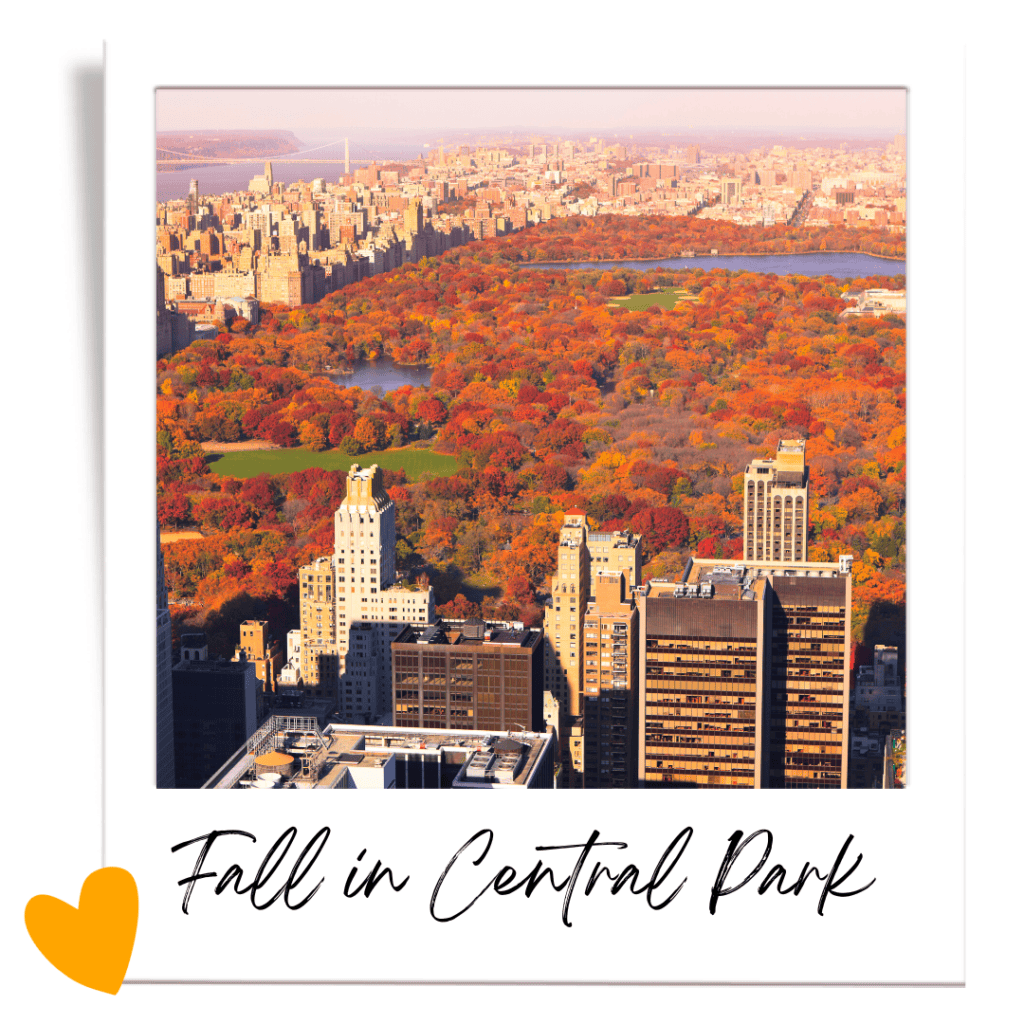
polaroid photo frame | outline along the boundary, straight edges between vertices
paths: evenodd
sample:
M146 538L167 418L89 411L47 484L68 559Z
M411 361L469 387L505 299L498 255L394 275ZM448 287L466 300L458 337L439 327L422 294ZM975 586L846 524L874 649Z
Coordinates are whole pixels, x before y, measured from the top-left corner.
M431 85L417 63L393 62L383 82L379 65L346 57L334 82L326 71L311 79L307 59L277 60L253 81L233 63L113 37L106 50L106 644L103 817L105 862L128 868L138 883L142 912L127 984L211 982L527 984L531 983L716 984L757 983L960 984L964 971L962 635L936 623L963 621L963 563L938 556L963 534L960 504L951 501L940 518L927 513L926 481L963 479L963 397L948 387L948 367L962 365L962 296L946 282L962 278L963 255L954 188L939 191L924 169L942 162L950 180L961 172L961 80L930 59L865 49L837 72L831 52L804 51L798 72L748 50L742 60L691 52L683 65L634 57L616 67L616 84L731 86L764 84L908 87L909 498L908 711L912 781L905 791L571 794L558 792L471 798L452 793L287 793L263 799L236 792L157 791L154 784L153 324L154 290L151 260L136 258L152 248L154 90L162 86ZM583 844L596 829L602 841L628 843L627 857L646 878L678 834L694 830L673 879L687 881L673 902L655 910L643 896L576 893L566 927L562 894L540 887L531 898L486 891L466 914L443 924L430 914L430 899L450 860L480 830L493 830L493 845L479 866L462 858L444 893L456 906L471 900L505 864L526 872L538 859L537 847ZM818 916L816 894L758 896L750 885L709 912L709 893L733 831L772 830L772 859L797 872L806 860L827 868L851 834L850 854L864 857L856 876L875 883L856 898L830 900ZM225 837L204 867L221 872L238 862L248 882L279 836L295 828L292 856L326 827L331 831L309 876L325 879L312 900L294 911L281 898L262 912L231 890L215 897L211 882L198 881L185 915L179 882L194 870L196 844L174 854L171 848L216 830L240 830L257 838ZM522 64L515 78L540 84L591 85L595 73L580 59ZM345 882L378 860L406 883L400 891L381 885L370 898L345 895ZM508 84L479 63L454 84ZM878 955L893 919L900 920L900 955Z

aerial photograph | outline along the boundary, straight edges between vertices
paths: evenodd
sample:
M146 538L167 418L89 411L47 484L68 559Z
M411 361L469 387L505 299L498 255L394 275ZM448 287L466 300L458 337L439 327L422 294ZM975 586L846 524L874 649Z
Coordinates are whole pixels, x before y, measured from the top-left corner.
M195 789L899 789L907 786L906 511L906 91L902 89L465 88L161 89L155 91L157 628L156 786Z

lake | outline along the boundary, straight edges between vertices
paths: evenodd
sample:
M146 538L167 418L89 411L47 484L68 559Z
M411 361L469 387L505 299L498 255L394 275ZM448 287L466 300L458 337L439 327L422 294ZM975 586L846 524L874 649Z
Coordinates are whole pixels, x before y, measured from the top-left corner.
M427 365L410 365L396 364L389 356L383 356L374 361L363 361L357 364L353 373L345 374L326 374L341 387L359 387L364 390L381 389L381 393L387 393L405 385L416 387L424 387L429 386L433 368Z
M700 268L704 270L721 269L761 273L773 273L778 275L831 276L839 279L880 275L893 276L907 273L905 260L897 260L857 253L837 253L818 252L798 254L674 257L643 259L524 264L539 269L588 269L603 270L621 267L641 271L651 271L658 267L668 270L676 270Z

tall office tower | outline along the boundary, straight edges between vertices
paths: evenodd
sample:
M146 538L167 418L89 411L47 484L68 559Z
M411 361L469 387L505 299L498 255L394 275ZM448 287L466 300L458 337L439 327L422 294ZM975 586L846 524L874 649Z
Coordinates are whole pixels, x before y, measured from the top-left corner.
M850 703L851 556L842 556L840 565L815 563L773 567L770 579L772 594L772 636L769 788L847 788L849 771Z
M586 609L583 638L584 682L582 753L584 788L632 788L636 786L638 715L638 660L639 614L622 569L596 570L592 575L595 592Z
M264 174L268 187L268 191L272 190L274 182L271 162L269 160L265 162Z
M156 640L156 783L158 788L175 788L172 664L173 659L171 626L164 572L164 562L160 545L158 524L157 529L157 595Z
M627 594L641 582L642 546L642 536L633 534L627 530L610 532L588 532L586 542L591 570L588 592L590 597L596 596L596 572L622 572L625 576L625 586Z
M559 784L560 788L575 788L582 784L583 762L581 703L583 622L590 588L590 576L586 516L582 509L572 508L566 512L559 537L558 564L552 578L550 603L545 610L544 624L545 640L544 688L552 693L559 703L560 711L559 734L562 771Z
M392 644L394 724L396 728L416 728L543 732L543 658L541 629L524 627L521 622L485 622L477 618L463 621L441 620L431 625L406 625Z
M299 570L302 644L300 658L302 685L335 702L343 718L378 719L391 708L391 643L406 624L426 625L434 622L433 589L395 582L395 507L383 485L383 473L376 464L365 470L353 463L347 478L347 492L335 514L335 549L332 557L322 557Z
M744 529L743 548L745 559L752 560L801 562L806 559L808 506L808 478L804 454L805 442L801 439L779 441L777 459L755 459L746 467L744 477Z
M763 788L766 783L767 650L770 633L767 615L766 581L760 578L746 587L729 576L727 585L713 574L704 579L688 571L681 581L653 580L638 596L644 650L640 653L640 682L639 777L644 788Z
M189 183L188 203L189 211L192 216L196 216L198 212L199 198L198 179L191 179Z
M182 638L182 658L172 670L174 739L175 782L176 788L201 788L209 778L246 740L256 729L256 685L255 666L251 663L208 660L205 639L201 635Z
M686 150L686 164L699 165L701 161L701 156L699 146L695 145L689 145Z
M640 731L639 775L645 787L720 788L846 788L848 775L851 557L845 556L837 563L782 563L746 561L724 566L709 560L691 560L680 581L654 580L638 596L644 649L640 659Z

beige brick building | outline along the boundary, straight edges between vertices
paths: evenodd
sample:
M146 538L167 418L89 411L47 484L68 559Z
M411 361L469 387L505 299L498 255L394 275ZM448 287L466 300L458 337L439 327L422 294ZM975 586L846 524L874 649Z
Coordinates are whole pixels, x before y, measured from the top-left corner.
M347 493L335 514L335 554L321 558L299 569L301 649L299 657L302 687L334 700L341 715L358 721L377 720L391 709L391 644L406 624L426 625L434 622L433 589L395 581L395 507L383 484L383 473L377 465L364 469L353 463L347 478Z
M755 459L746 467L744 475L744 528L743 547L744 557L749 560L778 562L803 561L806 557L808 509L808 478L804 455L804 440L780 440L776 459Z
M584 788L631 788L636 786L638 702L639 613L622 569L595 571L591 577L595 596L587 606L584 621L583 644L582 755Z

